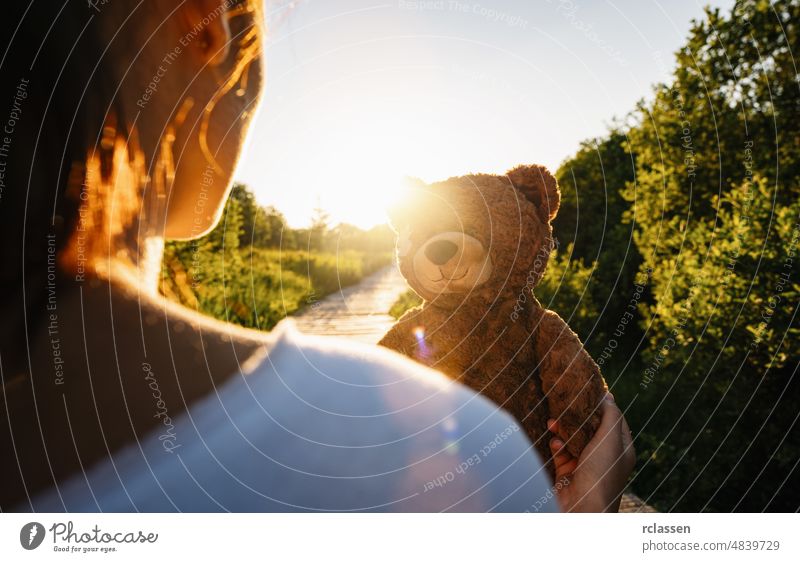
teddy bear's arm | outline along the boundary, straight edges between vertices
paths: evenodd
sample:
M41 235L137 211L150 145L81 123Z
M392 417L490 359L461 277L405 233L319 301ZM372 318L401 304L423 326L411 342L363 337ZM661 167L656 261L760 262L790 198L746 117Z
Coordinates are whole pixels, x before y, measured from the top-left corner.
M380 345L406 355L410 355L410 337L407 329L402 323L398 322L388 331L378 343Z
M422 312L421 307L415 307L405 312L377 344L388 348L415 359L419 360L416 352L419 344L415 335L415 327L419 325L419 319Z
M600 405L607 388L598 366L592 359L577 336L559 315L546 309L540 318L536 332L536 354L539 359L539 372L542 383L542 388L547 398L550 417L558 420L562 434L558 436L565 440L568 451L577 458L594 433L600 422Z

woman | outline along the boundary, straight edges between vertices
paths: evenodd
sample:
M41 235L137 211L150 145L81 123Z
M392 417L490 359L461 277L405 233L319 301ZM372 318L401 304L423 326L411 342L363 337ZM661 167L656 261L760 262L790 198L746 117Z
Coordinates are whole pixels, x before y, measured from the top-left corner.
M181 3L117 1L110 2L10 5L3 19L2 108L11 108L0 153L0 228L4 237L2 282L3 322L0 331L0 371L3 380L1 509L149 511L174 510L554 510L543 470L530 445L507 415L488 402L435 373L382 350L304 338L287 326L267 335L207 319L159 298L157 285L164 238L196 238L211 229L218 220L262 84L261 48L263 16L259 0L187 0ZM580 461L568 457L553 440L562 508L571 510L615 509L632 464L632 449L620 411L608 401L602 429Z

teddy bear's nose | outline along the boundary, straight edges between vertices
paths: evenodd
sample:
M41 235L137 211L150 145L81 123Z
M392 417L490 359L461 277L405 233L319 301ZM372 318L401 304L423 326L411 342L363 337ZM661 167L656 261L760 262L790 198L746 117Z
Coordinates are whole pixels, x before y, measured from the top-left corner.
M458 251L458 247L455 243L448 240L438 240L428 244L425 249L425 256L432 262L437 265L443 265L449 261Z

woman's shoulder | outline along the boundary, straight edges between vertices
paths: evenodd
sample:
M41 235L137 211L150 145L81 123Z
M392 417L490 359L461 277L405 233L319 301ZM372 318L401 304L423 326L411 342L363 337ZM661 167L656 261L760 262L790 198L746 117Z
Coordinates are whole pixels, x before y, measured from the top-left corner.
M547 492L548 481L534 452L516 422L497 406L454 381L385 349L334 338L303 336L286 322L275 329L271 344L242 365L243 374L232 378L208 396L137 444L68 483L66 487L33 507L47 510L181 511L292 511L296 510L395 511L485 510L522 511L529 509Z

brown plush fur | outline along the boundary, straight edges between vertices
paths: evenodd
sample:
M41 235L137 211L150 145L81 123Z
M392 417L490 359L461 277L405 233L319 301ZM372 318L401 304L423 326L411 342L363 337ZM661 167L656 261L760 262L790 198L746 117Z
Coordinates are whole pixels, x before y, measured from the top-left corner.
M454 178L433 185L418 184L400 207L393 210L392 221L405 247L398 265L412 288L424 298L423 305L405 313L379 343L433 367L492 399L518 419L545 460L551 459L546 419L557 418L569 451L577 457L593 434L600 422L599 405L607 388L598 368L576 335L556 313L543 308L531 292L544 273L552 245L551 221L558 209L560 195L554 177L542 166L520 166L501 176L480 174ZM413 259L432 237L443 232L463 233L479 240L491 260L491 273L488 280L463 292L432 292L417 275Z

